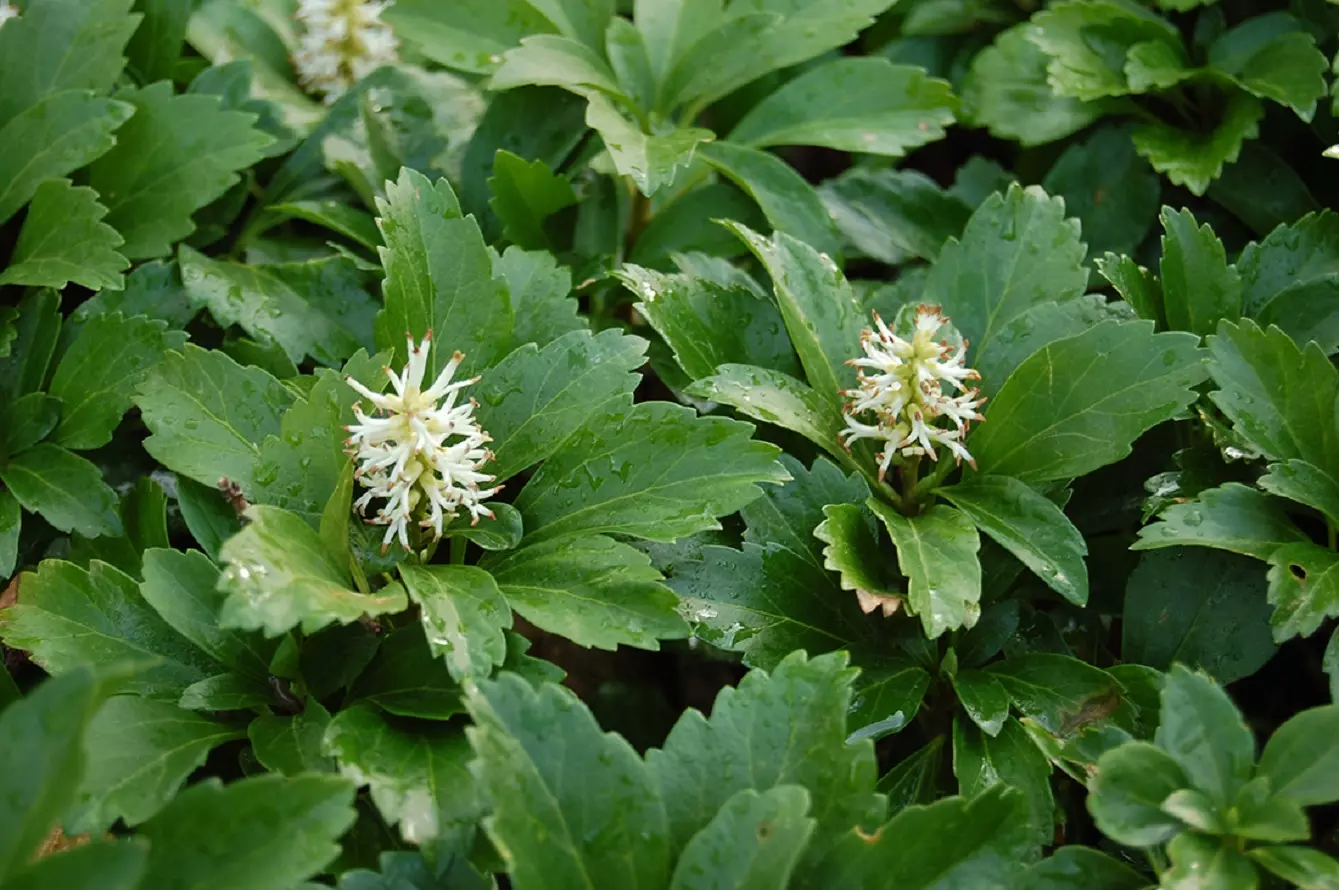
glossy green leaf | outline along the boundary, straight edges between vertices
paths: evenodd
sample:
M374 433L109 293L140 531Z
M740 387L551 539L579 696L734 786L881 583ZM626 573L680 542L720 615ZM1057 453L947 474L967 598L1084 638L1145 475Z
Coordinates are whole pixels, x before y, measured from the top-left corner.
M272 138L252 127L253 115L222 109L218 97L202 94L173 95L170 84L161 82L140 89L121 91L117 96L135 107L134 115L117 133L116 146L93 163L88 170L88 183L98 192L109 212L104 221L126 238L120 252L132 260L168 255L172 244L196 230L190 215L220 196L238 180L238 172L259 160Z
M503 674L496 680L483 682L466 699L475 725L466 731L478 759L476 776L492 804L492 812L483 825L506 861L509 880L519 890L530 890L557 885L580 887L615 886L664 886L670 873L670 841L666 812L647 767L623 738L602 732L588 709L568 690L549 684L537 690L515 675Z
M1146 43L1162 44L1174 53L1183 54L1176 29L1170 23L1143 9L1119 4L1110 0L1068 0L1048 8L1033 18L1034 31L1028 36L1050 59L1047 66L1049 84L1060 94L1084 100L1123 95L1136 89L1127 75L1126 57L1135 46ZM1102 34L1101 40L1089 38L1088 34Z
M1314 887L1326 890L1339 886L1339 862L1319 851L1304 847L1284 846L1262 846L1249 851L1248 856L1272 873L1300 887Z
M7 578L12 575L17 564L19 541L21 528L22 510L16 498L6 489L0 489L0 577Z
M1243 144L1257 136L1264 110L1260 101L1244 93L1235 93L1230 97L1218 125L1207 133L1183 130L1161 123L1147 123L1136 128L1133 137L1137 151L1174 184L1183 186L1196 195L1202 195L1213 181L1219 177L1225 165L1237 160Z
M1285 544L1270 554L1269 585L1268 601L1276 607L1273 619L1275 641L1282 642L1293 636L1314 634L1324 619L1339 613L1339 555L1329 549L1307 542Z
M1020 712L1038 723L1053 735L1066 736L1089 720L1089 711L1109 702L1120 693L1121 685L1112 675L1072 657L1048 652L1029 652L989 665L988 672L1004 686L1015 706Z
M1256 890L1259 878L1250 860L1227 839L1213 839L1190 833L1184 833L1173 839L1168 845L1167 853L1173 866L1165 872L1161 884L1168 890L1193 890L1201 886L1211 886L1225 890Z
M1163 300L1168 326L1174 330L1188 331L1203 336L1215 331L1220 320L1236 321L1241 316L1242 284L1236 269L1227 263L1224 247L1207 224L1199 226L1189 210L1176 211L1164 206L1161 216L1163 227L1161 272Z
M626 544L600 534L554 539L526 545L486 564L511 608L535 625L585 646L612 649L621 644L657 649L659 639L684 637L688 629L676 610L677 598L661 583L662 578L644 554Z
M351 591L347 568L338 565L324 547L316 531L297 515L272 506L252 505L246 512L248 523L222 546L220 557L227 566L220 577L219 587L228 594L219 612L219 627L261 631L272 638L300 625L306 634L333 623L347 624L365 616L402 611L407 603L403 588L394 581L371 595Z
M469 769L470 747L458 729L445 727L397 728L369 706L360 705L341 711L330 723L325 733L324 750L335 759L340 771L351 780L367 787L378 810L388 823L398 825L401 836L411 844L423 844L447 835L453 828L474 823L483 812Z
M790 236L829 256L840 253L840 242L829 215L817 193L794 169L770 153L729 142L720 141L702 145L698 152L701 159L744 190L756 201L774 230ZM767 250L750 242L750 247L768 267L775 280L776 268L761 254ZM782 249L774 244L772 250L780 254ZM744 236L742 228L737 224L733 227ZM756 236L745 240L757 241Z
M485 74L497 66L503 52L519 43L522 37L547 30L549 26L541 14L525 0L471 0L445 5L432 0L401 0L383 12L382 19L393 26L397 37L430 59L451 69Z
M104 563L96 562L86 571L70 563L47 560L35 572L24 575L22 602L3 613L3 635L7 646L28 650L36 662L54 675L62 675L83 667L107 669L125 662L157 659L125 684L124 691L174 703L185 687L217 672L217 664L171 628L145 602L132 578Z
M502 224L507 238L522 249L547 249L553 247L543 224L549 216L578 202L576 194L567 178L554 173L543 160L537 159L529 162L507 151L499 151L496 157L493 177L487 181L493 195L490 206Z
M1251 776L1255 760L1255 742L1240 714L1225 693L1207 677L1177 665L1169 672L1162 691L1162 717L1156 735L1157 745L1178 761L1193 785L1225 806L1232 800L1238 790Z
M895 659L882 662L873 659L859 665L861 672L855 682L850 706L848 710L848 743L868 738L874 740L898 732L912 723L918 712L931 682L930 674L922 668Z
M618 172L631 178L643 194L651 195L673 182L680 167L687 167L697 152L702 151L704 159L706 144L715 137L710 130L699 128L676 128L664 133L646 134L637 123L629 120L605 96L591 95L585 122L599 132Z
M53 526L62 531L74 531L86 537L121 534L122 526L116 508L116 494L103 480L101 472L94 464L56 445L40 443L11 458L0 466L0 479L18 502L27 510L38 513Z
M986 409L986 419L967 441L981 472L1016 477L1032 484L1081 476L1127 455L1135 439L1150 428L1176 415L1196 397L1192 388L1204 376L1195 336L1176 332L1154 333L1153 323L1107 321L1073 337L1048 344L1021 364Z
M725 886L765 890L784 890L814 828L814 819L806 817L810 796L804 788L796 785L777 785L760 793L752 789L740 790L724 803L712 821L690 839L676 865L669 890L711 890Z
M1028 802L1027 822L1033 841L1041 846L1051 843L1055 833L1055 803L1050 784L1051 764L1016 720L1003 721L996 734L990 734L957 718L953 731L953 767L960 793L967 797L976 797L989 788L1001 784L1020 790Z
M901 583L888 566L884 546L879 530L879 521L873 512L863 504L827 504L823 508L824 521L812 530L813 536L824 543L823 554L823 567L840 574L840 585L843 590L862 591L868 594L901 596Z
M952 686L960 704L974 723L989 736L994 737L1000 732L1008 717L1011 700L1008 693L998 679L983 671L967 669L951 677Z
M88 728L85 744L88 756L75 819L67 823L67 831L103 833L120 818L129 826L141 824L163 808L180 790L189 775L202 765L212 749L229 740L245 737L243 730L181 709L174 704L132 696L114 696L102 706Z
M257 760L269 770L291 776L307 773L330 772L335 769L333 761L323 753L324 735L332 717L316 700L308 700L303 711L293 716L260 715L248 725L247 734Z
M486 677L505 660L506 652L505 630L511 626L511 611L493 576L478 567L457 565L424 567L405 565L399 569L411 600L419 606L426 637L434 653L443 657L453 678L459 681L466 677Z
M494 274L505 279L509 287L514 315L513 346L534 343L543 346L571 331L588 329L588 321L577 313L578 301L572 290L571 274L567 268L560 266L550 253L538 251L525 251L512 245L494 261Z
M961 199L942 189L930 178L915 170L869 170L856 167L821 185L819 194L837 226L859 251L872 258L894 265L919 257L933 260L949 238L961 236L971 210Z
M1237 263L1243 286L1243 303L1246 314L1256 318L1262 326L1276 324L1300 343L1315 339L1327 354L1339 347L1339 325L1329 308L1339 290L1339 252L1334 249L1334 239L1339 232L1339 215L1326 211L1319 214L1309 214L1289 224L1279 226L1258 243L1247 244Z
M1136 153L1128 131L1122 128L1107 127L1099 130L1084 142L1071 145L1056 161L1041 184L1045 190L1064 199L1067 214L1080 220L1084 239L1090 256L1098 256L1108 251L1124 254L1133 253L1143 240L1157 214L1161 185L1156 175Z
M378 223L385 246L378 249L386 277L384 284L385 306L376 318L377 347L395 349L394 367L407 362L406 332L418 342L430 330L436 334L430 345L428 376L434 377L456 350L466 354L465 374L471 369L487 367L506 351L513 314L505 282L494 277L492 261L477 225L471 217L463 217L456 198L445 178L433 183L421 174L406 168L377 203Z
M32 290L20 303L7 355L0 358L0 399L11 401L33 392L44 389L48 368L56 348L62 325L58 294L51 289Z
M1261 755L1257 775L1268 778L1273 792L1307 806L1329 803L1339 798L1339 755L1332 744L1333 734L1339 723L1339 706L1332 705L1303 710L1275 730Z
M718 366L715 374L696 381L686 392L698 398L729 405L745 416L798 433L835 456L842 456L838 435L842 427L841 416L835 411L831 400L824 398L799 380L781 372L749 365L725 363Z
M1239 483L1227 484L1201 492L1195 501L1170 506L1159 515L1158 521L1141 529L1131 549L1142 550L1188 545L1212 547L1231 551L1260 559L1269 559L1276 550L1290 543L1306 541L1305 537L1286 517L1276 502L1263 493Z
M294 201L270 206L268 210L315 224L348 238L371 251L375 251L382 241L373 217L364 210L333 200L315 201Z
M1128 865L1104 853L1090 847L1074 845L1057 848L1051 856L1032 866L1019 881L1018 890L1144 890L1148 885L1146 879Z
M391 714L435 720L445 720L464 711L460 689L451 677L443 661L434 656L428 645L421 623L415 622L393 633L383 641L369 664L353 683L346 702L368 701Z
M1206 671L1220 683L1228 683L1252 675L1274 655L1276 647L1271 636L1264 567L1260 563L1235 555L1180 548L1144 554L1127 582L1122 624L1122 656L1124 660L1164 670L1177 661Z
M31 392L0 408L0 420L4 421L0 432L0 456L8 457L21 453L47 437L59 423L62 407L60 400L42 392Z
M14 23L0 38L0 73L12 86L0 104L0 123L57 91L73 89L102 93L113 87L125 64L123 52L140 19L132 14L130 0L95 0L86 3L69 0L37 0L25 5L22 21Z
M979 536L971 520L963 512L944 505L937 505L913 517L906 517L876 498L871 498L865 503L884 522L897 549L899 569L908 580L908 608L910 613L919 617L926 634L931 639L937 638L946 631L973 625L980 613L981 575L977 553L980 546Z
M355 817L353 784L339 777L312 775L292 777L270 775L239 780L225 787L212 778L185 790L140 829L152 846L144 885L167 890L183 890L204 885L221 890L287 890L303 880L318 875L340 852L336 841L352 824Z
M117 842L99 841L63 852L59 855L42 858L10 877L5 884L6 890L44 890L58 887L62 890L135 890L140 884L147 858L145 845L130 839Z
M8 266L0 275L0 284L7 284L63 288L72 281L91 290L104 288L119 289L123 286L122 273L130 263L116 251L123 241L117 231L101 221L108 210L98 203L96 191L85 187L74 187L68 179L49 179L38 185Z
M1182 830L1182 823L1162 809L1162 803L1174 792L1188 786L1189 780L1178 762L1160 748L1142 741L1134 741L1107 752L1098 761L1096 773L1090 781L1087 807L1101 831L1116 841L1133 846L1151 846L1167 840Z
M52 438L55 443L71 449L86 450L107 444L125 412L131 407L134 390L169 349L182 347L186 339L182 334L167 331L165 323L140 316L124 317L117 311L91 319L84 325L60 359L48 389L49 394L61 400L61 420Z
M840 58L814 66L754 106L729 134L731 142L760 148L778 145L816 145L838 150L900 157L910 150L943 137L945 127L953 122L954 102L948 83L927 77L922 68L895 65L878 56Z
M1316 46L1315 40L1303 22L1284 12L1274 12L1249 18L1217 37L1206 51L1209 68L1225 75L1251 94L1287 105L1303 120L1311 120L1318 100L1327 94L1324 76L1329 67L1328 60Z

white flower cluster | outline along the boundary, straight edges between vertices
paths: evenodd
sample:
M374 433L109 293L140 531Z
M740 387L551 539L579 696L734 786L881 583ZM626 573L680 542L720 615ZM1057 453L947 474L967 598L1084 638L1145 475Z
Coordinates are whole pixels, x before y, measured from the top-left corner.
M20 13L18 9L11 5L10 0L0 0L0 26L3 26L5 22L9 19L18 17Z
M408 551L411 547L407 529L417 516L420 527L431 529L435 540L442 536L443 528L463 507L471 516L471 524L476 524L480 516L494 517L482 502L497 493L502 487L480 488L496 478L479 471L493 456L485 446L491 440L472 415L478 402L456 403L461 390L480 378L451 382L464 356L457 351L430 387L422 389L432 331L417 345L409 338L409 362L400 376L386 368L394 394L377 394L349 376L346 383L374 405L376 416L367 416L359 403L353 407L358 423L344 428L351 434L345 443L358 465L354 476L367 491L354 504L363 517L374 499L386 501L369 522L388 527L382 543L383 554L396 537Z
M321 94L328 105L355 83L380 66L396 60L397 41L390 27L379 19L388 4L374 0L299 0L296 16L305 28L294 61L300 83L310 92Z
M962 442L972 420L983 420L977 409L984 401L977 389L967 390L965 381L980 379L976 370L965 367L966 341L959 348L933 338L948 320L937 307L920 306L916 313L914 335L909 342L895 335L875 312L873 316L877 331L863 330L860 343L866 356L847 362L859 369L859 387L842 393L849 401L845 412L846 428L840 433L846 447L858 439L873 439L886 442L879 456L879 477L882 481L897 453L908 456L927 455L937 460L936 445L945 447L959 460L975 463ZM873 423L860 422L857 416L873 414ZM947 419L950 425L939 425L940 419ZM945 383L949 386L952 394L945 394Z

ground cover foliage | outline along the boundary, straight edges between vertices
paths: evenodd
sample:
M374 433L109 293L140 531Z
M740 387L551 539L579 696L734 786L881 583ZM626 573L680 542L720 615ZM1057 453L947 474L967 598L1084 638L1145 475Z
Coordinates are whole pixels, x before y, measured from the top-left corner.
M0 822L2 890L313 890L937 888L1056 890L1339 888L1339 370L1339 232L1334 87L1339 5L1179 0L396 0L0 0Z

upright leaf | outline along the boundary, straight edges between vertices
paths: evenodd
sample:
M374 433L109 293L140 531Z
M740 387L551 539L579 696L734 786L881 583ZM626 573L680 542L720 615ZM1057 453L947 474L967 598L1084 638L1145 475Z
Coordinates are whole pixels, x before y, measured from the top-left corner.
M760 793L750 788L740 790L725 802L712 821L690 839L675 867L669 890L708 890L722 886L722 881L730 881L727 885L755 890L784 890L814 828L814 820L806 816L809 804L809 793L799 785L777 785Z
M72 281L91 290L106 288L118 290L123 286L122 273L130 264L117 250L124 241L117 231L102 221L107 212L92 189L73 186L68 179L49 179L38 185L8 266L0 275L0 284L7 284L63 288Z
M937 504L919 515L906 517L875 497L865 502L884 522L897 549L899 569L908 580L908 612L919 617L926 634L931 639L937 638L946 631L974 625L980 613L981 573L977 554L981 541L972 521L963 511Z
M615 0L527 0L530 6L546 18L558 31L594 49L602 48L606 30L615 10Z
M1339 706L1331 705L1307 709L1295 715L1273 732L1261 755L1256 775L1266 777L1274 794L1284 796L1306 807L1329 803L1339 798L1339 755L1332 743L1335 731L1339 728Z
M1080 220L1090 256L1099 256L1108 250L1123 254L1133 253L1142 242L1156 215L1162 187L1158 176L1135 151L1128 130L1117 127L1107 127L1097 131L1088 139L1067 148L1047 174L1042 184L1045 190L1064 199L1066 212Z
M1163 253L1160 270L1167 323L1171 329L1191 332L1202 336L1212 333L1220 320L1235 321L1241 316L1242 284L1236 269L1228 265L1223 245L1207 225L1198 225L1189 210L1176 211L1164 206L1161 217L1165 233L1162 239Z
M793 168L770 153L725 141L704 144L699 151L700 157L746 192L756 201L774 230L793 237L819 251L834 256L839 254L841 245L833 224L816 191ZM736 224L736 232L742 232L742 228Z
M986 417L967 442L982 473L1013 476L1031 484L1073 478L1115 461L1128 454L1135 439L1150 428L1176 415L1196 397L1192 387L1204 377L1196 337L1178 332L1154 333L1153 323L1106 321L1078 335L1048 344L1021 364L987 408Z
M1209 678L1178 665L1169 672L1161 694L1162 714L1156 737L1156 743L1179 763L1194 786L1209 795L1223 808L1232 804L1238 791L1252 775L1255 759L1255 743L1239 712L1222 689Z
M410 597L421 608L420 616L429 645L435 654L443 656L453 678L460 680L467 676L486 677L506 658L506 639L503 631L511 626L511 611L492 575L476 566L402 566L399 571Z
M431 60L451 69L485 74L495 68L502 53L519 43L522 37L548 30L551 26L539 12L525 0L466 0L448 5L431 0L400 0L383 11L382 19L392 25L398 38Z
M1257 137L1264 109L1260 101L1243 92L1237 92L1230 96L1217 126L1207 132L1182 130L1162 123L1147 123L1136 128L1132 135L1137 149L1153 167L1177 185L1184 186L1194 194L1202 195L1213 181L1218 178L1226 164L1236 161L1244 143Z
M196 230L190 215L225 193L238 179L238 172L259 161L272 138L253 127L253 115L221 109L219 98L202 94L173 95L170 83L161 82L136 90L123 91L117 96L134 106L135 114L118 132L116 146L89 166L88 180L109 209L106 221L126 238L120 252L133 260L168 255L172 244Z
M388 185L385 199L378 199L379 226L386 246L378 249L385 272L385 307L376 318L377 347L395 349L395 366L407 361L405 333L419 340L431 329L436 335L430 346L429 373L434 376L456 350L464 353L469 368L487 368L510 345L506 336L514 319L505 283L493 277L493 263L474 219L462 216L459 205L445 178L434 184L421 174L405 168L396 183Z
M1033 842L1039 845L1051 844L1055 834L1055 803L1050 784L1051 764L1016 720L1005 721L999 733L993 737L960 720L955 720L953 736L953 766L960 793L967 797L976 797L986 790L1002 784L1021 791L1027 802L1027 822Z
M664 133L647 133L636 123L629 120L604 96L591 94L586 116L587 125L599 132L618 172L631 178L643 195L652 195L674 182L679 168L690 165L696 151L715 137L710 130L699 128L676 128Z
M503 225L506 237L519 247L539 250L551 248L550 240L545 231L544 222L549 216L578 202L577 196L568 179L553 172L543 160L527 161L507 151L499 151L496 157L493 177L487 181L493 196L490 206Z
M1257 319L1262 326L1277 325L1299 342L1315 339L1328 354L1339 347L1339 324L1330 308L1339 290L1339 253L1334 247L1339 231L1339 215L1324 210L1318 214L1308 214L1294 222L1277 227L1258 243L1253 242L1245 247L1237 263L1243 286L1243 306L1245 314Z
M492 804L492 812L483 825L506 860L509 879L520 890L537 890L542 887L665 886L670 871L670 840L666 810L646 765L620 736L602 733L590 712L571 692L548 683L537 690L518 677L504 673L496 681L484 681L466 699L475 725L466 731L476 755L480 780Z

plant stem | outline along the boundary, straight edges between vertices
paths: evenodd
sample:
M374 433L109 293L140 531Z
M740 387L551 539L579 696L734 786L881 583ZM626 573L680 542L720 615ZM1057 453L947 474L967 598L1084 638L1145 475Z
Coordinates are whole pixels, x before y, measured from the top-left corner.
M921 456L916 455L909 458L900 469L902 511L909 516L915 515L918 511L916 496L918 490L919 470Z
M452 537L450 540L450 562L454 565L463 565L465 562L466 552L468 545L468 540L461 537Z

